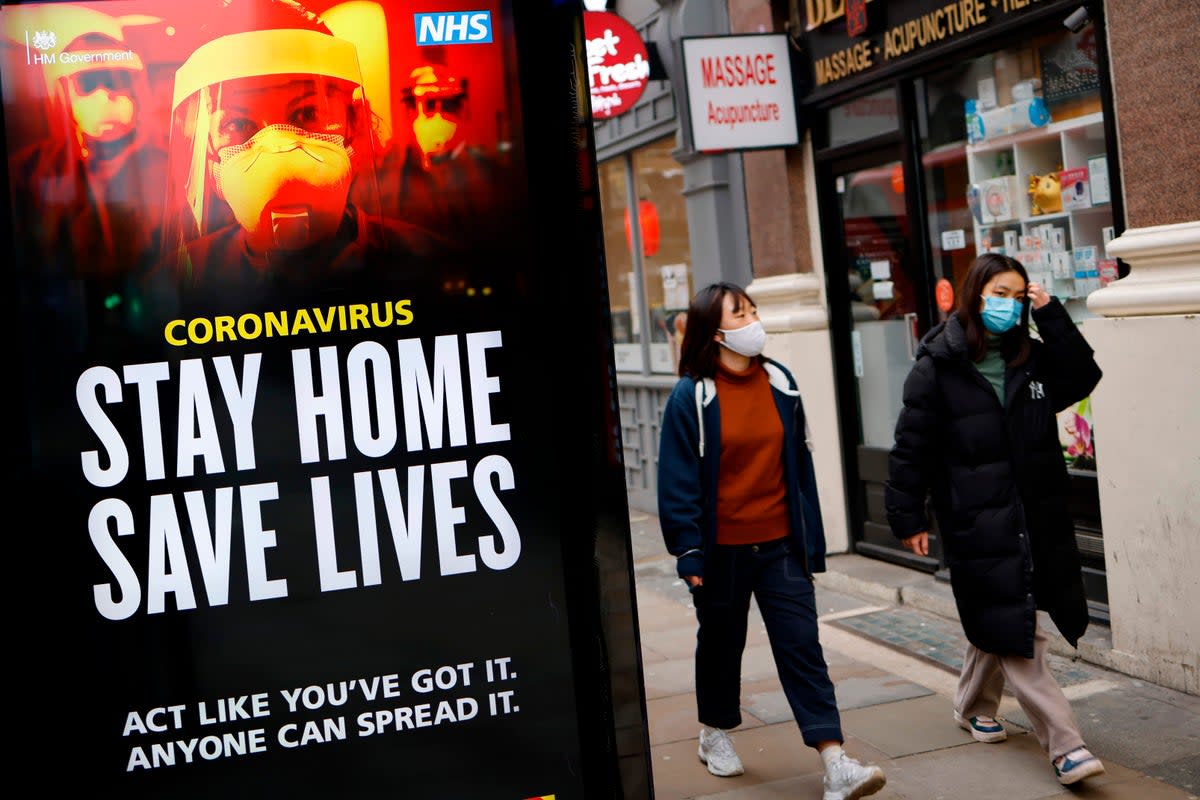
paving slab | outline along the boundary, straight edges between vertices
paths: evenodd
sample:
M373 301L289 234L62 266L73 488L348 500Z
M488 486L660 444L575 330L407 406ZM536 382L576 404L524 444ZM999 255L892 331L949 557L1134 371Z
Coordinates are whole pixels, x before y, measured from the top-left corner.
M924 697L849 710L841 714L843 728L893 758L916 753L955 747L973 742L972 737L953 722L952 703L942 696L932 694Z
M931 689L891 674L886 674L881 676L871 677L854 677L843 680L836 685L837 707L843 711L862 708L915 698L928 696L934 694Z
M769 644L761 644L754 646L749 646L743 651L742 668L742 677L743 683L758 680L777 677L777 669L772 651Z
M1079 798L1083 800L1197 800L1197 796L1179 788L1146 776L1139 776L1123 781L1078 786L1074 788L1061 786L1061 791L1038 800L1064 800L1068 798Z
M1107 691L1074 700L1071 704L1088 747L1103 760L1119 758L1124 765L1196 790L1200 789L1200 733L1196 728L1197 716L1187 708L1160 699L1135 687L1118 686ZM1028 728L1029 722L1023 712L1018 709L1009 714L1008 718Z
M698 796L693 800L799 800L820 798L823 792L822 780L823 770L814 751L809 750L818 760L814 771L773 781L768 781L748 787L739 787L709 795ZM883 768L886 776L892 764L883 754L852 736L848 736L845 745L846 751L863 763L876 764ZM929 800L897 792L891 785L887 785L879 792L871 800ZM662 800L661 795L656 800Z
M818 615L823 617L832 614L840 614L857 609L873 608L875 604L871 601L858 596L848 594L820 586L815 586L816 606Z
M1195 794L1200 794L1200 754L1191 754L1186 756L1148 765L1144 768L1144 772L1151 777L1158 779Z
M795 722L747 729L737 729L732 735L734 746L746 769L745 775L725 778L713 777L698 759L697 752L698 743L695 738L652 747L653 767L657 800L669 798L696 798L737 789L747 789L807 773L820 773L822 768L819 754L804 745Z
M697 721L696 695L688 693L655 699L647 702L650 742L652 746L691 739L696 741L701 724ZM766 722L743 704L742 711L742 724L737 730L747 730L763 726Z
M874 800L1066 800L1200 800L1200 699L1114 671L1091 651L1104 649L1105 626L1093 626L1077 652L1052 639L1051 668L1070 699L1091 748L1106 762L1107 774L1070 789L1061 786L1011 693L1003 697L1000 712L1011 735L1003 744L976 743L952 721L952 697L964 641L947 585L930 575L849 553L830 558L830 572L817 576L816 599L825 656L837 689L848 753L884 768L889 782ZM749 772L743 777L723 779L710 775L696 757L698 725L695 719L694 660L695 615L689 594L674 573L674 559L664 553L656 517L632 520L638 614L656 800L758 800L821 797L820 757L804 744L781 690L759 610L751 603L742 685L743 724L732 736ZM640 767L621 764L635 776Z
M692 660L668 659L658 662L644 664L643 679L647 701L663 697L682 694L694 694L694 673Z

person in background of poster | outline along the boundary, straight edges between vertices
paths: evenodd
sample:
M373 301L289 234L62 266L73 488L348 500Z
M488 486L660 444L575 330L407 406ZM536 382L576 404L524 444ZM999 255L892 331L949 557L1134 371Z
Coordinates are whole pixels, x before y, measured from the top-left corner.
M677 574L689 585L697 615L696 690L700 731L698 756L712 774L723 777L745 772L727 731L741 724L740 697L741 666L752 594L761 610L782 685L806 745L818 750L825 765L824 800L848 800L872 795L887 783L881 768L863 765L846 754L835 693L819 640L813 573L824 571L825 541L804 412L796 381L779 363L761 356L767 337L752 300L740 286L718 282L696 293L688 310L677 383L668 400L662 421L658 469L658 502L663 535L668 551L677 557Z
M903 406L896 427L885 494L889 523L895 536L916 555L928 556L927 496L933 497L957 608L968 642L954 704L954 720L979 742L998 743L1008 737L996 715L1006 681L1010 686L1064 786L1105 772L1102 764L1086 747L1077 721L1047 662L1049 643L1036 614L1042 608L1073 647L1087 629L1089 617L1074 527L1069 509L1070 485L1057 430L1056 413L1088 396L1102 378L1091 349L1059 301L1029 279L1022 264L1009 256L989 253L975 258L964 279L956 311L924 336L903 391ZM1037 326L1039 341L1029 335L1030 315Z
M17 263L32 265L43 277L93 280L104 284L98 293L105 294L125 277L142 275L155 263L161 223L161 203L146 198L162 198L166 184L166 153L146 132L148 127L140 109L149 99L142 58L125 41L122 20L91 8L67 5L37 9L32 21L47 29L32 31L31 52L47 60L30 66L45 78L47 122L45 137L12 155L10 167ZM24 18L8 17L5 32L12 39ZM59 53L54 46L68 39Z
M431 269L429 260L450 250L447 241L409 222L382 219L378 209L370 114L354 43L334 36L320 18L293 0L224 0L209 17L210 37L189 56L176 73L170 148L172 194L168 201L173 220L164 249L170 246L171 264L190 296L228 302L230 288L237 287L239 302L280 297L280 293L368 281L419 276ZM352 181L359 187L352 202L350 192Z
M469 79L438 63L424 63L411 70L401 91L408 136L399 137L385 157L380 189L382 206L386 215L412 220L432 230L461 236L468 232L477 240L489 241L507 231L504 200L512 175L501 148L489 148L467 140L467 122L470 116Z

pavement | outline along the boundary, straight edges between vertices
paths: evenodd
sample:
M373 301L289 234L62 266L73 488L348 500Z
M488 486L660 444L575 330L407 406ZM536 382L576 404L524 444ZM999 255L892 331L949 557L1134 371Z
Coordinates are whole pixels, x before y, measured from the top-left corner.
M1107 668L1103 655L1107 630L1094 624L1077 651L1052 638L1051 666L1072 705L1089 748L1105 763L1106 773L1070 788L1061 786L1013 696L1005 694L999 714L1010 735L1003 744L978 743L954 723L952 701L965 644L948 585L931 576L861 555L830 555L827 571L815 577L821 641L835 687L849 754L882 767L889 781L873 798L919 800L1044 800L1073 797L1102 800L1196 800L1200 794L1200 698L1140 680ZM710 775L697 758L698 734L694 689L695 618L688 591L674 573L674 559L665 552L656 516L633 508L630 513L643 675L646 695L655 800L797 800L822 798L822 764L815 750L805 747L780 687L762 620L753 604L743 667L742 698L743 723L731 736L747 771L740 777L720 778Z

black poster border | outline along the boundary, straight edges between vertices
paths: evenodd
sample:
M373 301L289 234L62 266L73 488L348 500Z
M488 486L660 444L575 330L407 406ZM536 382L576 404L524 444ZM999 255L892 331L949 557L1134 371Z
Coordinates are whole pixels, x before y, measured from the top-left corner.
M553 415L545 420L555 445L557 483L540 487L539 493L558 526L575 692L579 763L575 765L588 799L653 797L646 704L638 636L628 507L625 490L594 143L586 87L576 82L584 74L582 7L566 0L513 0L508 4L517 45L521 125L528 162L529 213L547 237L529 263L499 265L524 272L524 294L513 314L525 314L522 341L539 343L538 349L519 352L516 357L542 363L548 377L540 391L559 396ZM45 549L27 534L15 536L10 556L17 579L9 583L13 655L20 680L11 684L14 718L23 720L16 768L38 784L51 785L73 771L72 750L87 749L88 741L72 740L69 715L72 687L65 678L89 664L56 663L50 675L36 672L44 654L65 652L60 616L88 602L75 587L59 586L46 574L52 567L36 563ZM42 536L54 533L38 529L38 504L53 502L53 476L37 475L32 441L22 428L36 402L21 365L34 334L22 324L20 268L7 269L6 287L13 312L4 316L8 343L15 353L10 409L18 424L5 445L15 474L10 485L13 518ZM0 183L6 187L0 234L9 254L14 240L8 159L0 159ZM270 776L244 770L246 792L270 792ZM555 331L565 312L580 322L572 337ZM617 731L617 698L636 698L619 713L627 728ZM8 152L3 116L13 109L0 109L0 151ZM465 797L454 792L454 775L447 775L446 796ZM92 784L101 797L110 787ZM469 772L469 753L461 761Z

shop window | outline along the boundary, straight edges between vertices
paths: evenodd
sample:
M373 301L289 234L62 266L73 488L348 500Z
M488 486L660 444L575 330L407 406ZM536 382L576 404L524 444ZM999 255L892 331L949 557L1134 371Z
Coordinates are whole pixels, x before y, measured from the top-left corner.
M605 244L617 370L623 372L670 374L676 373L683 320L693 289L682 167L673 157L674 137L668 137L601 164L600 169ZM641 243L638 253L634 249L634 241ZM648 327L648 336L643 340L643 328Z
M831 109L829 113L829 147L835 147L860 141L897 131L899 127L899 110L895 90L890 88L846 102Z
M1077 323L1087 317L1086 296L1118 277L1118 261L1107 258L1106 247L1114 232L1108 165L1110 148L1105 136L1094 26L1078 34L1061 32L1034 39L1022 46L1003 50L960 63L917 83L927 215L935 274L956 286L976 254L1002 252L1023 263L1030 277L1060 299ZM1088 399L1062 414L1059 433L1068 465L1085 471L1096 468Z
M628 205L628 192L624 159L618 158L599 164L599 180L610 305L617 369L640 371L639 315L634 296L637 284L630 278L635 274L631 249L625 244L624 219Z

